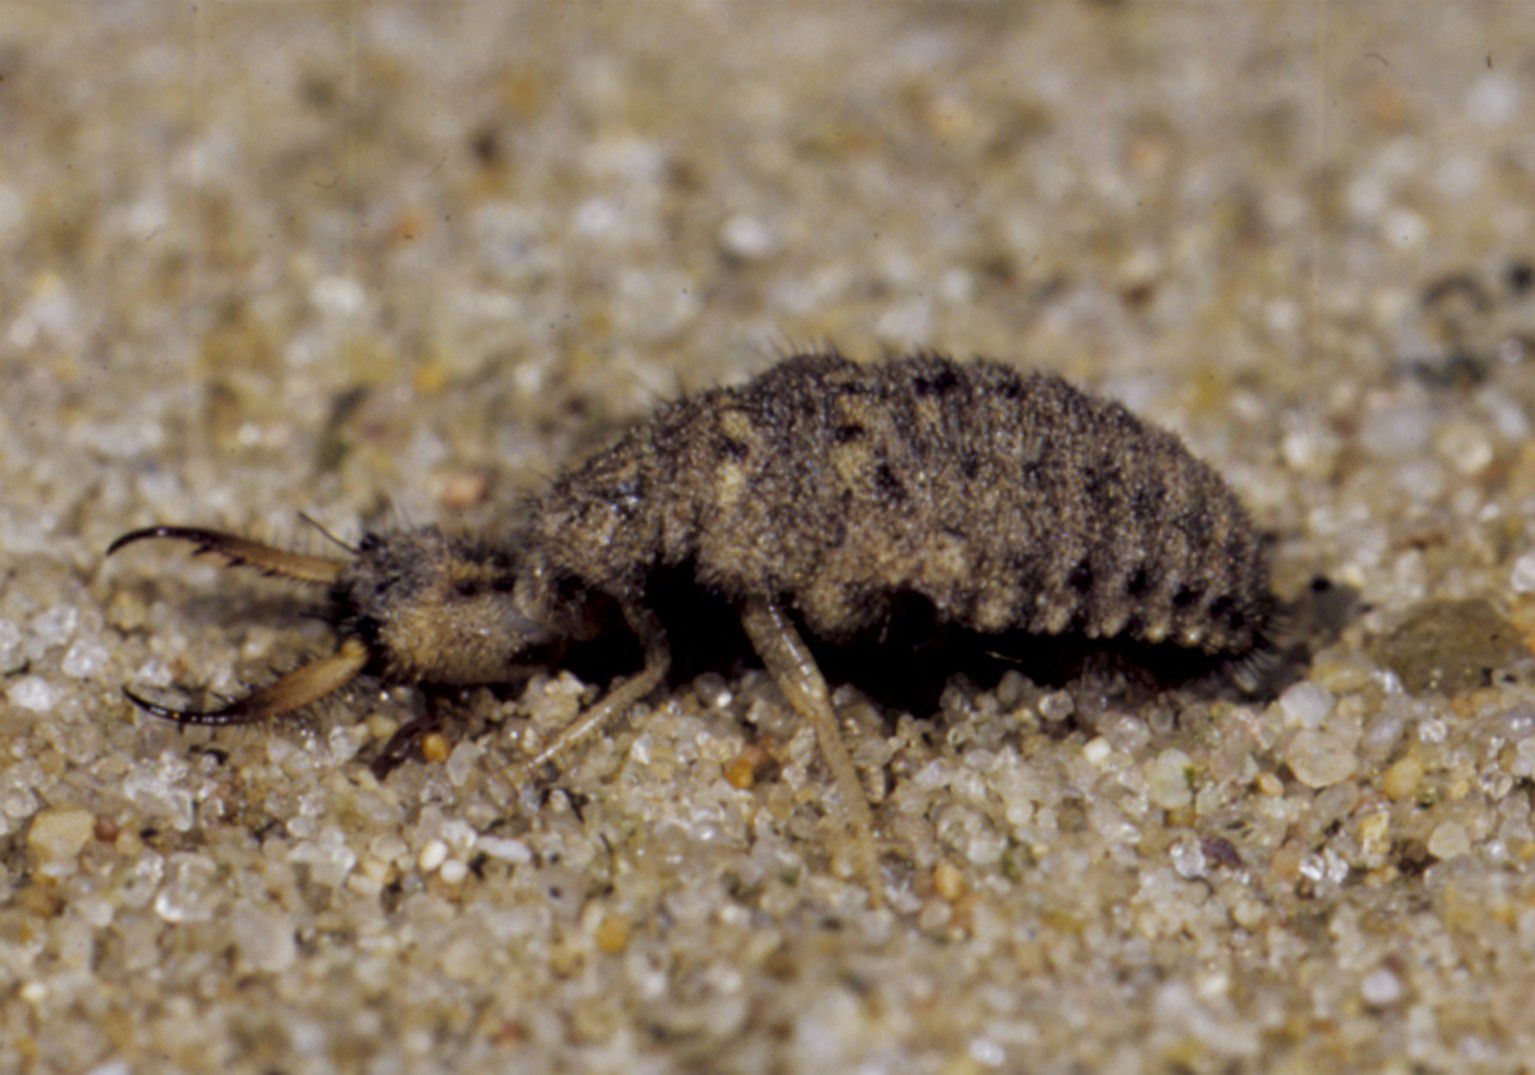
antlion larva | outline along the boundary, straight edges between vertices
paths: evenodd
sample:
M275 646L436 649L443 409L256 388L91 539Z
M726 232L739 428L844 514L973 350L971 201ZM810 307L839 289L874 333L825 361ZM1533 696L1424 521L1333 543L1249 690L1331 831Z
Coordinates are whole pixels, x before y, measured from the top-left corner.
M614 681L605 697L560 732L528 765L529 771L561 755L661 686L672 663L667 630L653 601L659 578L682 581L734 606L752 646L794 711L812 723L853 836L858 867L875 900L881 896L873 819L806 637L827 644L880 637L898 603L924 602L933 622L988 636L1007 632L1125 639L1197 652L1243 666L1265 650L1273 606L1263 545L1235 494L1173 436L1054 377L982 361L961 364L932 354L861 366L833 353L791 357L740 387L712 390L667 404L611 446L559 475L522 510L507 539L489 542L427 528L367 535L348 559L301 555L201 528L158 526L126 533L108 551L150 537L175 538L268 572L328 587L341 642L336 651L218 710L177 710L127 695L153 715L189 724L245 723L291 713L367 673L392 682L438 687L503 684L528 664L557 663L565 646L616 631L632 632L645 653L642 669ZM433 709L384 748L383 763L397 762L437 718Z

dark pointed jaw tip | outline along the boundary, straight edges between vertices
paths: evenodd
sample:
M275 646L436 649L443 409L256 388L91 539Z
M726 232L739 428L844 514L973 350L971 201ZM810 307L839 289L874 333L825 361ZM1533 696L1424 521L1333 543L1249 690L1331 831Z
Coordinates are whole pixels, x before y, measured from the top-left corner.
M220 535L213 531L197 528L168 525L157 525L133 530L119 536L108 546L105 555L109 556L129 545L143 540L154 539L179 539L203 544L215 541Z
M259 717L248 712L240 700L217 710L186 710L174 709L143 697L125 686L121 690L126 698L139 709L157 718L184 725L197 726L220 726L246 723Z
M285 716L316 702L344 687L363 672L373 657L366 644L357 638L346 638L335 653L303 665L261 688L220 708L211 710L180 710L153 702L124 687L123 692L129 701L148 714L183 725L222 726L253 723Z

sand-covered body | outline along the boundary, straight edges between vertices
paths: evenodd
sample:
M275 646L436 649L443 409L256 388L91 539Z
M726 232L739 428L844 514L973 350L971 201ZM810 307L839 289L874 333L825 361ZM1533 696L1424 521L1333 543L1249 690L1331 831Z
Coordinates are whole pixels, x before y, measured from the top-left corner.
M931 603L939 621L982 632L1018 630L1175 643L1215 654L1244 654L1261 638L1270 610L1267 566L1257 532L1233 492L1174 436L1144 423L1119 404L1086 395L1056 377L982 361L961 363L930 355L864 366L831 354L787 360L743 386L706 392L669 404L607 449L558 477L531 511L527 553L554 574L625 600L637 600L657 567L688 567L698 583L736 601L759 595L784 602L816 636L842 640L879 627L896 601L915 594Z

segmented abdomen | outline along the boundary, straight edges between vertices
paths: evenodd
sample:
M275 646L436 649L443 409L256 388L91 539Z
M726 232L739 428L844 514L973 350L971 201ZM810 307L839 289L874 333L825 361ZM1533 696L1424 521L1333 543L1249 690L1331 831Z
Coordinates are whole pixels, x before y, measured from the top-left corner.
M789 359L740 388L712 391L671 404L605 452L557 480L534 511L536 542L554 569L620 596L637 594L654 566L691 564L700 582L733 596L774 595L791 604L815 633L844 638L879 625L897 594L916 593L931 601L939 618L981 631L1023 630L1173 642L1215 653L1247 651L1265 627L1269 607L1267 565L1250 519L1228 487L1174 437L1139 420L1119 404L1090 397L1053 376L926 356L864 366L830 354Z

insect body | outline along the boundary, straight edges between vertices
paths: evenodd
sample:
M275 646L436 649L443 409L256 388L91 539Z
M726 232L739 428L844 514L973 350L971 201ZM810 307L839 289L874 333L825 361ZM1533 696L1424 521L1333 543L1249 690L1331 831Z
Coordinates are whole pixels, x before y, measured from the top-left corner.
M1052 376L925 355L871 366L820 353L790 358L742 387L710 391L667 405L612 446L559 476L525 510L508 540L486 543L428 528L367 536L349 560L299 555L195 527L156 527L125 534L111 549L148 537L177 538L267 571L328 586L343 640L337 651L220 710L177 711L128 695L149 712L188 724L241 723L290 713L369 671L391 681L438 686L506 683L518 666L557 659L561 647L624 624L644 648L645 665L555 737L529 766L556 758L661 685L671 664L667 635L649 600L653 581L665 572L734 605L751 644L793 709L812 723L854 836L859 870L879 898L872 818L805 635L834 643L878 634L898 602L925 601L935 622L981 633L1076 634L1168 644L1238 661L1264 647L1273 604L1263 548L1246 513L1228 487L1171 435L1143 423L1120 405L1087 396Z

